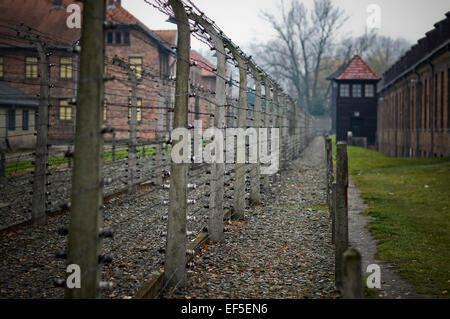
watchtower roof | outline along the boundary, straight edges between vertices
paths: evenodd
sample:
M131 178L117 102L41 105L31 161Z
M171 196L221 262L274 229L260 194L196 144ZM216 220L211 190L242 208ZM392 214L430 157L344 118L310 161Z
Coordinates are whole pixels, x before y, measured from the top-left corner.
M358 55L355 55L350 61L344 69L338 75L334 76L333 80L379 80L382 78L373 71L369 65Z

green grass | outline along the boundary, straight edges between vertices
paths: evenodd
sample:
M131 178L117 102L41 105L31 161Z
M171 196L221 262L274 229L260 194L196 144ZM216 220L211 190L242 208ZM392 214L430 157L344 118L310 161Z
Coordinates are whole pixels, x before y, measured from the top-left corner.
M440 298L450 298L450 158L388 158L379 152L355 147L348 147L349 173L361 192L362 197L370 208L364 213L376 218L368 224L368 228L379 241L377 254L379 258L390 262L398 269L402 277L413 284L418 293L425 294Z
M19 175L31 170L34 168L33 160L25 160L6 163L6 175ZM50 169L59 167L67 164L68 160L64 155L59 155L55 156L49 156ZM124 148L120 149L116 149L116 160L120 160L125 159L128 155L128 150ZM108 150L104 152L104 161L107 162L112 161L112 150ZM146 156L155 154L155 147L145 146L145 152ZM138 156L142 156L143 152L142 147L138 147Z

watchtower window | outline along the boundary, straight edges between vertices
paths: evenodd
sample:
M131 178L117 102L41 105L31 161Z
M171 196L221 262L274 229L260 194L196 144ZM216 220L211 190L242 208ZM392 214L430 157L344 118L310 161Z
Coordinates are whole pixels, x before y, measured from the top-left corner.
M348 84L340 84L340 97L349 97L350 95L350 85Z
M362 96L362 85L360 84L353 84L352 87L352 95L353 97L357 97L358 98Z

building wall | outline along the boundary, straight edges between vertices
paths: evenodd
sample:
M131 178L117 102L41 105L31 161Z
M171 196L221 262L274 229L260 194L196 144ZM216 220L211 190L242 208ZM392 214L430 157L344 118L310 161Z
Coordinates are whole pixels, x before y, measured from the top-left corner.
M115 75L119 80L105 82L105 97L108 102L105 125L117 128L117 139L124 139L128 137L128 108L131 86L125 71L116 65L112 65L112 59L116 55L126 61L131 57L143 57L143 68L157 77L145 76L138 86L137 97L142 99L142 120L138 126L138 139L151 139L155 137L157 110L158 112L160 90L168 102L171 91L166 77L163 83L164 88L160 88L157 80L160 70L160 56L161 52L157 45L139 31L130 30L130 45L125 46L107 45L105 51L109 61L107 69L108 73ZM49 131L49 140L53 143L66 143L72 140L74 135L76 114L76 106L71 104L71 117L66 120L61 119L61 100L70 100L76 98L78 73L78 56L66 49L52 50L52 54L49 58L49 62L52 66L50 70ZM25 79L25 57L37 57L37 53L34 49L2 48L0 54L3 58L4 74L3 80L9 85L17 88L28 94L37 98L40 91L40 78ZM73 75L71 79L60 79L60 57L72 57ZM34 118L34 112L29 116ZM40 73L40 65L37 72Z
M3 104L0 108L0 148L7 149L6 138L9 142L9 147L13 150L25 149L30 148L34 148L36 143L35 128L35 108L3 106ZM15 109L15 128L12 130L8 130L8 109ZM24 129L23 122L23 113L24 109L28 111L28 129Z
M379 122L377 135L379 150L389 156L407 157L411 156L430 157L445 157L450 156L450 126L449 101L450 55L449 51L443 51L429 60L430 63L423 63L417 66L414 71L406 73L402 78L398 79L380 93L381 98L378 115Z

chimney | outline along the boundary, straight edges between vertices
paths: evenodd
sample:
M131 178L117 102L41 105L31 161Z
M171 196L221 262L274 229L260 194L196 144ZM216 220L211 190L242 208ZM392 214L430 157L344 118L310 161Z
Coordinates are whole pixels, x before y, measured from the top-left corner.
M115 6L121 6L121 0L108 0L107 5L108 3L107 8L109 9L113 9L117 7Z

